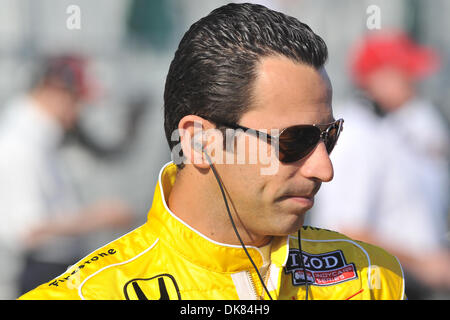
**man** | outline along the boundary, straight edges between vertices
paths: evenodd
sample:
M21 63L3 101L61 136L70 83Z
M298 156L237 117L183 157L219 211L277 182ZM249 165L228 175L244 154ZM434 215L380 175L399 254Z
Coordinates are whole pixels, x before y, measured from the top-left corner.
M395 258L379 248L353 240L335 232L302 226L305 214L314 204L314 196L322 184L333 179L333 169L329 157L342 127L342 120L334 121L331 106L331 85L323 65L328 57L325 43L306 26L293 18L258 5L244 4L229 4L215 10L191 26L181 41L168 73L165 94L165 130L176 164L170 163L162 169L147 223L119 239L106 245L75 264L68 272L21 297L25 299L325 299L403 299L404 286L401 267ZM233 129L232 141L222 139L215 133ZM241 159L249 159L256 151L260 157L253 164ZM261 169L274 165L275 171L261 175Z
M76 55L52 56L45 60L29 92L15 99L7 105L0 128L0 177L0 253L3 273L0 279L0 291L2 296L9 299L17 297L18 292L25 293L43 282L64 272L75 257L81 257L85 254L80 236L95 230L129 226L132 220L132 214L128 206L115 199L102 199L88 206L82 205L59 152L65 133L76 125L83 104L88 96L90 87L86 78L87 61Z
M417 43L403 32L385 30L369 33L352 49L351 62L352 80L363 95L363 99L353 99L342 106L342 111L348 124L345 134L333 159L336 175L333 183L319 194L311 221L314 225L339 231L355 238L381 246L397 256L403 265L408 284L407 293L409 299L433 298L437 291L448 292L450 288L450 254L446 237L448 230L449 157L450 135L444 117L432 103L421 97L416 86L436 70L438 59L433 50Z

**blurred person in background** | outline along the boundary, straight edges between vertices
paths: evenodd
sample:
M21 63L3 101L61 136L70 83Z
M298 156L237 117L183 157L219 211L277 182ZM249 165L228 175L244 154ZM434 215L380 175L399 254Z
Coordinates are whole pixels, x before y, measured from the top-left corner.
M59 154L59 149L66 134L76 127L83 104L90 96L92 92L87 75L87 60L74 54L48 58L35 80L30 91L12 101L8 104L0 126L0 220L0 257L2 274L0 278L0 298L15 298L20 293L28 291L44 281L62 273L84 253L81 236L93 231L112 228L129 227L133 220L133 212L124 202L113 198L101 200L87 207L82 207L81 202L71 184L70 177Z
M347 122L340 141L339 150L334 154L335 180L319 193L311 224L339 231L357 239L382 246L399 258L406 272L406 293L409 299L430 299L438 291L448 292L450 288L450 257L446 238L449 188L448 159L450 142L448 128L443 116L432 103L420 97L417 90L418 81L438 68L438 57L432 50L418 45L403 32L391 31L370 34L356 46L351 59L351 68L353 79L363 95L340 107Z

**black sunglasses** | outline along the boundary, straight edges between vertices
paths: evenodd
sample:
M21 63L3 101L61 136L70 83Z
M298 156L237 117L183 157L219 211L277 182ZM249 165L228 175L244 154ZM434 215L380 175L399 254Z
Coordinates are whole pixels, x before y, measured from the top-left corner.
M330 154L334 148L336 144L343 127L344 120L340 119L328 124L296 125L282 129L279 134L275 136L237 124L233 124L215 120L208 117L202 117L205 119L222 126L234 129L241 129L249 133L254 133L260 136L266 137L267 141L274 140L278 145L279 152L277 155L279 160L284 163L289 163L297 161L307 156L311 151L312 152L321 139L325 144L328 154Z

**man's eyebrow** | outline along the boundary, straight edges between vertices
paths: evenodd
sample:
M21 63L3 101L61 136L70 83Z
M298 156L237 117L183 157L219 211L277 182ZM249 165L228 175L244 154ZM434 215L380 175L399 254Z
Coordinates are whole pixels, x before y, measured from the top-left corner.
M332 112L326 113L328 114L324 114L320 117L318 117L319 121L315 122L314 124L320 125L323 124L327 124L332 123L336 121L336 118L335 118L333 113Z

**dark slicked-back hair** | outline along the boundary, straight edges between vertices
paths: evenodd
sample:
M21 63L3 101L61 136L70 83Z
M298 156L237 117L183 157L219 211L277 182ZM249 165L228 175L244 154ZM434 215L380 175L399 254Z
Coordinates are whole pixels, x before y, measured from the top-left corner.
M294 18L259 5L246 3L244 4L229 4L214 10L210 14L193 24L183 37L176 52L167 76L164 95L165 133L171 150L180 141L171 141L171 135L178 127L178 123L184 116L192 114L221 120L230 123L237 123L243 114L251 108L252 87L256 74L256 65L261 58L273 55L281 55L293 60L319 69L327 61L328 53L326 43L306 25Z

